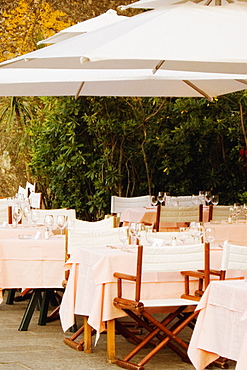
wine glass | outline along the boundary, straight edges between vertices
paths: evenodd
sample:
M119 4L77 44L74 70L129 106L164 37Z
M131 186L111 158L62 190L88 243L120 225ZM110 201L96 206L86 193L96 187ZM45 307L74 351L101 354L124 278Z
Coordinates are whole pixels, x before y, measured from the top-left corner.
M16 225L17 226L20 221L21 221L23 213L22 214L22 210L20 204L15 204L13 208L13 213L12 215L14 222Z
M155 237L156 230L153 230L152 227L148 227L146 230L146 239L149 244L152 245L153 241L154 241Z
M30 204L27 202L25 202L22 207L23 216L25 219L28 225L29 222L31 208L30 210Z
M129 228L131 235L132 233L133 238L133 242L135 242L132 244L138 244L138 239L140 236L141 229L141 225L138 223L130 223L130 228Z
M208 204L209 206L210 200L211 202L211 198L212 196L211 191L206 191L205 194L204 198L207 206Z
M119 239L123 244L122 250L126 250L127 248L127 246L129 238L129 228L124 227L120 227L118 231L118 235Z
M219 196L217 195L212 195L211 198L211 202L214 206L218 205L219 201Z
M180 227L179 230L180 234L179 232L179 238L182 242L184 244L188 237L187 233L186 232L186 228L184 227Z
M242 207L241 206L239 203L234 203L234 207L233 207L235 211L235 221L236 221L241 212Z
M159 192L158 194L158 198L157 196L159 202L160 202L161 205L164 201L165 197L165 193L163 192Z
M49 234L49 236L50 236L52 228L53 228L54 223L54 219L53 215L46 215L44 221L45 227Z
M215 239L215 229L213 228L206 228L205 231L205 242L210 243L212 243Z
M60 233L62 236L62 230L64 229L66 221L65 215L58 215L56 219L56 223L58 227L60 229Z
M247 217L247 204L245 204L247 203L243 204L243 211L245 218L246 221Z
M153 195L151 197L151 202L152 206L154 206L158 205L159 201L157 196Z
M31 211L31 217L32 221L35 225L36 228L37 225L38 220L39 222L40 215L39 211L34 209L32 210Z

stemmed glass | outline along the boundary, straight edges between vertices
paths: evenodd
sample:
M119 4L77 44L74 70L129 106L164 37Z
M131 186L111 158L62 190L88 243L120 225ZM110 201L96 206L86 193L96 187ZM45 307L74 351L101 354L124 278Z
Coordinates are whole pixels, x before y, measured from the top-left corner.
M127 250L127 246L129 238L129 228L127 227L120 227L118 231L118 235L119 239L123 244L122 250Z
M45 217L44 224L45 222L45 227L49 234L49 236L50 236L52 228L53 228L54 223L54 219L53 215L46 215Z
M140 237L141 231L141 225L138 223L130 223L130 228L129 228L131 235L132 233L133 238L133 242L135 242L132 244L138 244L138 238Z
M247 203L243 204L243 211L245 218L246 221L247 217L247 204L245 204Z
M205 231L205 242L212 243L215 239L215 229L213 228L206 228Z
M158 194L158 198L157 196L159 203L160 201L161 206L164 201L165 197L165 193L163 192L159 192Z
M32 211L31 209L31 217L32 221L35 225L35 227L37 226L37 222L39 221L40 214L38 210L33 209Z
M14 221L15 221L16 227L20 221L21 221L23 213L22 214L22 210L20 204L15 204L13 208L13 212L12 216Z
M179 238L182 242L184 244L188 237L188 235L186 233L186 228L184 227L180 227L179 229L180 233L179 234Z
M234 211L234 215L235 217L234 216L235 221L236 221L241 212L241 205L239 203L235 203L233 207Z
M58 215L56 219L56 223L58 227L60 230L60 235L62 235L62 230L64 229L66 221L65 215Z
M208 204L209 206L210 200L211 202L211 198L212 196L211 191L206 191L205 193L205 197L204 198L207 206Z
M218 205L219 201L219 196L217 195L212 195L210 201L211 199L211 203L215 206Z
M151 202L152 206L154 206L158 205L159 201L157 196L152 195L151 198Z
M153 230L152 227L148 227L147 229L146 227L146 239L149 244L152 245L153 242L155 237L156 230Z

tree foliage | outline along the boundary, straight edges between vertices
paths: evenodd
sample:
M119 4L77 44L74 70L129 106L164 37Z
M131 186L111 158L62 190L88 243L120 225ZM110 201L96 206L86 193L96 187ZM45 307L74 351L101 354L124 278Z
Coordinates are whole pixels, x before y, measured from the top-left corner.
M246 147L240 119L240 105L245 109L246 103L244 93L239 93L216 99L211 104L203 98L199 99L129 98L102 98L84 97L76 101L72 98L43 98L44 109L40 110L33 122L31 171L46 192L47 206L68 206L76 209L82 219L98 219L110 211L110 196L114 194L125 196L131 196L155 193L160 190L169 191L175 195L198 193L199 190L210 189L220 195L221 204L235 202L246 189L246 171L245 162L239 154L241 149Z

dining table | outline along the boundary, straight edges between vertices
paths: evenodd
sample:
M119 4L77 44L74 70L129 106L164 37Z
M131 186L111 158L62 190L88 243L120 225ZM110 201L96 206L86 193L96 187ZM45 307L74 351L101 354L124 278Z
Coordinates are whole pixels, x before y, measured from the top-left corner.
M69 270L69 277L60 308L60 318L62 327L65 332L75 324L75 315L81 315L87 318L87 322L89 326L96 330L96 343L99 338L101 332L105 330L107 325L107 336L109 334L109 338L113 338L112 333L114 330L114 319L125 316L124 311L113 306L113 300L117 295L117 281L113 276L114 272L120 272L128 274L135 274L136 264L136 246L130 246L128 251L124 251L118 247L112 248L108 247L83 247L77 248L65 265L65 270ZM183 276L178 272L150 272L143 274L141 294L141 299L172 298L179 298L184 292L184 283ZM210 252L212 269L219 269L221 260L222 249L216 245L211 248ZM127 281L124 285L124 294L129 298L134 297L134 288L135 284ZM114 362L115 358L114 339L108 347L112 348L107 354L109 362ZM197 280L192 279L190 285L192 291L198 289Z
M240 220L236 222L232 223L228 223L228 221L223 220L225 221L213 221L204 223L204 227L207 228L213 228L215 231L215 243L224 244L222 243L226 240L234 244L241 245L247 245L247 222L244 220Z
M203 370L211 363L221 357L236 361L236 370L246 370L247 358L247 284L246 280L225 280L223 281L212 281L209 285L204 294L197 307L199 313L189 346L188 353L190 359L196 370Z
M10 227L6 228L0 228L0 285L1 291L10 289L25 289L29 288L33 293L33 297L34 301L30 307L29 303L20 326L19 330L27 330L36 302L41 300L41 292L51 291L55 289L63 289L62 282L64 278L65 246L65 237L62 235L52 235L49 239L45 239L42 232L42 228L28 227L20 227L14 228ZM42 326L45 320L42 317ZM0 297L0 303L2 303L2 297Z

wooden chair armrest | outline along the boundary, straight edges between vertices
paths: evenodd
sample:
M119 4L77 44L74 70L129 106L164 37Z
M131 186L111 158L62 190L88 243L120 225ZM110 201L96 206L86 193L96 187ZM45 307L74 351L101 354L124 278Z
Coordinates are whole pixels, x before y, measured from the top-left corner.
M204 271L181 271L180 273L184 276L189 276L199 278L203 278L204 276Z
M128 280L132 281L136 281L136 276L132 275L130 275L122 273L115 272L113 275L115 278L120 279Z
M123 298L119 297L115 297L113 301L114 306L120 308L125 308L125 309L129 308L133 308L138 309L143 307L143 303L139 301L136 301Z

